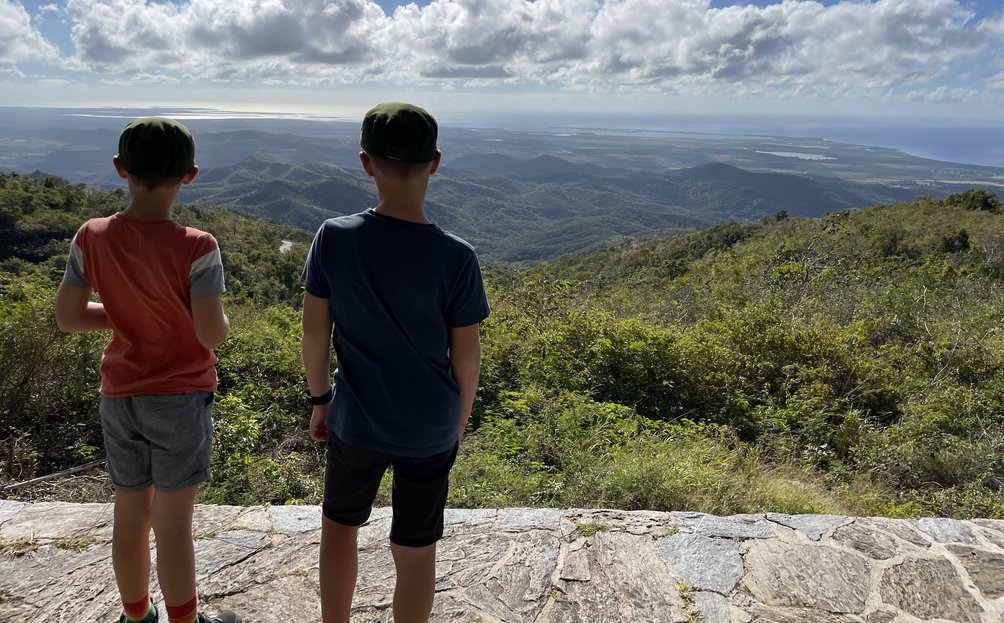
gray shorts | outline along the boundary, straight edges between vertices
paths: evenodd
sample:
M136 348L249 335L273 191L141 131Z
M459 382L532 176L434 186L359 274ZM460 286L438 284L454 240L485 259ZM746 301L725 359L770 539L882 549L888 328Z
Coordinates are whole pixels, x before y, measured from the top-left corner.
M195 391L180 394L121 397L100 397L100 413L107 459L107 470L115 487L124 491L140 491L152 485L159 491L175 492L203 482L209 479L213 428L211 419L214 394L206 391Z

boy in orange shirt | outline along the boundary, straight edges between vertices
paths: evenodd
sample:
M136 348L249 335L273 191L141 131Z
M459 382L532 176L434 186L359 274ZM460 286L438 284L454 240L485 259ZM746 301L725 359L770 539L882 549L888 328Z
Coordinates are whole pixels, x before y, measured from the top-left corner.
M224 342L230 327L219 296L225 290L219 247L211 234L172 221L172 204L182 185L190 183L199 171L194 162L194 140L186 127L170 119L149 116L130 123L122 133L113 163L119 176L128 181L130 203L122 213L86 221L72 240L66 270L55 300L57 326L65 332L112 330L112 337L101 357L100 413L107 457L107 468L115 488L112 559L124 611L118 622L157 622L160 616L149 595L151 563L149 541L151 526L156 536L158 580L165 600L169 623L240 623L241 617L227 610L210 619L198 612L192 520L197 485L209 478L212 434L211 412L217 383L214 348ZM90 301L95 290L102 302Z

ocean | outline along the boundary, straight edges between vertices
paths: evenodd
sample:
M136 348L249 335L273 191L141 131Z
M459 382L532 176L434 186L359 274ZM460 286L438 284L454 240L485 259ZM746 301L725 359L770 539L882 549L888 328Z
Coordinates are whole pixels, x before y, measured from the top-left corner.
M559 132L571 129L634 134L662 134L669 133L712 137L774 136L814 138L843 143L898 149L915 156L935 160L998 167L1004 167L1004 116L999 120L931 118L903 118L899 119L844 116L739 115L655 114L642 117L635 115L580 115L553 117L541 116L502 116L484 121L497 127ZM480 122L470 121L463 124L474 128Z

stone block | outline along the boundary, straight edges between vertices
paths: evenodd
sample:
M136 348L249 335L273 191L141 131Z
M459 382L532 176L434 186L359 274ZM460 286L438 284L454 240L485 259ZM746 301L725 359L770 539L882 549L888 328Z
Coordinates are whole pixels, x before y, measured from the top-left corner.
M931 542L919 533L915 528L915 522L895 519L874 517L860 518L855 520L855 524L872 529L878 529L903 541L919 548L930 548Z
M847 546L875 560L886 560L899 554L900 550L895 539L876 529L871 529L864 525L854 523L836 529L832 537L833 541Z
M16 515L27 506L25 503L17 501L7 500L0 499L0 526L1 526Z
M280 533L291 534L307 532L321 529L321 506L270 506L268 511L273 523L274 529Z
M766 539L775 538L775 534L764 516L758 515L739 515L722 517L700 513L689 513L673 512L673 516L680 520L684 527L695 533L703 536L736 539Z
M993 552L966 546L948 545L947 549L961 562L975 585L986 599L993 600L1004 597L1004 553Z
M963 587L962 580L951 563L944 559L908 559L901 564L894 565L883 572L880 583L880 593L883 602L919 619L945 619L959 623L983 623L980 614L982 609L969 592Z
M602 621L627 621L649 623L687 623L687 617L684 603L676 588L680 580L670 571L651 539L635 537L623 532L599 532L578 552L584 559L583 564L588 567L588 580L558 580L558 594L544 620L565 623L590 623Z
M752 543L744 558L747 571L742 584L762 603L783 606L818 608L829 612L855 614L864 611L870 587L870 568L865 559L858 554L841 550L822 544L804 545L772 541L757 541Z
M515 509L500 509L497 514L497 529L504 532L525 532L535 530L547 530L558 531L564 512L554 509Z
M974 544L978 542L973 526L963 521L947 518L924 518L914 522L917 528L938 543L951 543Z
M712 592L694 591L691 595L694 608L699 612L702 618L702 623L732 623L733 619L732 608L728 600L720 594Z
M818 541L825 534L837 527L849 521L849 517L837 515L791 515L779 513L767 513L766 518L771 521L799 531L811 540Z
M859 623L860 618L833 613L811 608L772 607L758 604L753 609L754 623Z
M695 534L679 533L657 540L659 550L675 574L688 586L694 589L728 594L737 584L743 573L743 565L738 543L730 539L714 538Z
M245 507L218 505L200 505L195 506L193 513L193 530L197 533L210 533L221 532L233 529L236 519L245 512Z
M110 504L103 503L71 504L56 502L41 502L28 505L12 516L0 526L0 538L7 540L28 539L51 540L90 535L104 539L110 539L112 530L113 510Z

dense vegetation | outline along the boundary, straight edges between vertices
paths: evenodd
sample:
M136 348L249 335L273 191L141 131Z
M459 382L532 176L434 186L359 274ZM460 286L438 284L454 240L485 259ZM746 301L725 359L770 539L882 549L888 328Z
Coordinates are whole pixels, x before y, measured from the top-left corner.
M483 326L484 366L478 404L453 477L453 506L543 505L702 510L717 513L764 511L1004 517L1004 334L998 326L1004 314L1004 217L996 196L973 190L943 200L927 199L810 219L789 219L784 212L759 222L732 223L683 235L650 239L532 269L485 266L493 313ZM309 234L207 207L181 207L177 218L215 233L222 246L229 288L225 303L233 321L232 336L220 350L214 479L202 492L203 500L237 504L318 500L321 449L308 441L299 348L298 276ZM70 236L83 219L122 208L123 193L93 191L52 178L3 175L0 179L0 435L4 465L0 483L45 473L101 456L96 406L97 364L105 335L59 335L50 309ZM293 240L292 250L280 254L281 240Z
M545 156L526 161L495 154L452 159L435 175L435 183L430 186L427 207L432 218L444 228L475 244L484 259L511 262L535 262L554 259L562 254L594 252L628 239L689 230L730 219L757 219L782 209L794 216L819 216L828 212L914 197L913 192L902 187L841 181L830 175L819 177L781 173L756 172L717 162L688 168L639 171L622 171ZM209 169L183 192L194 201L223 206L242 213L313 231L319 221L332 215L354 213L375 204L374 186L357 164L345 167L319 161L298 165L277 163L262 157L250 157L240 162Z

